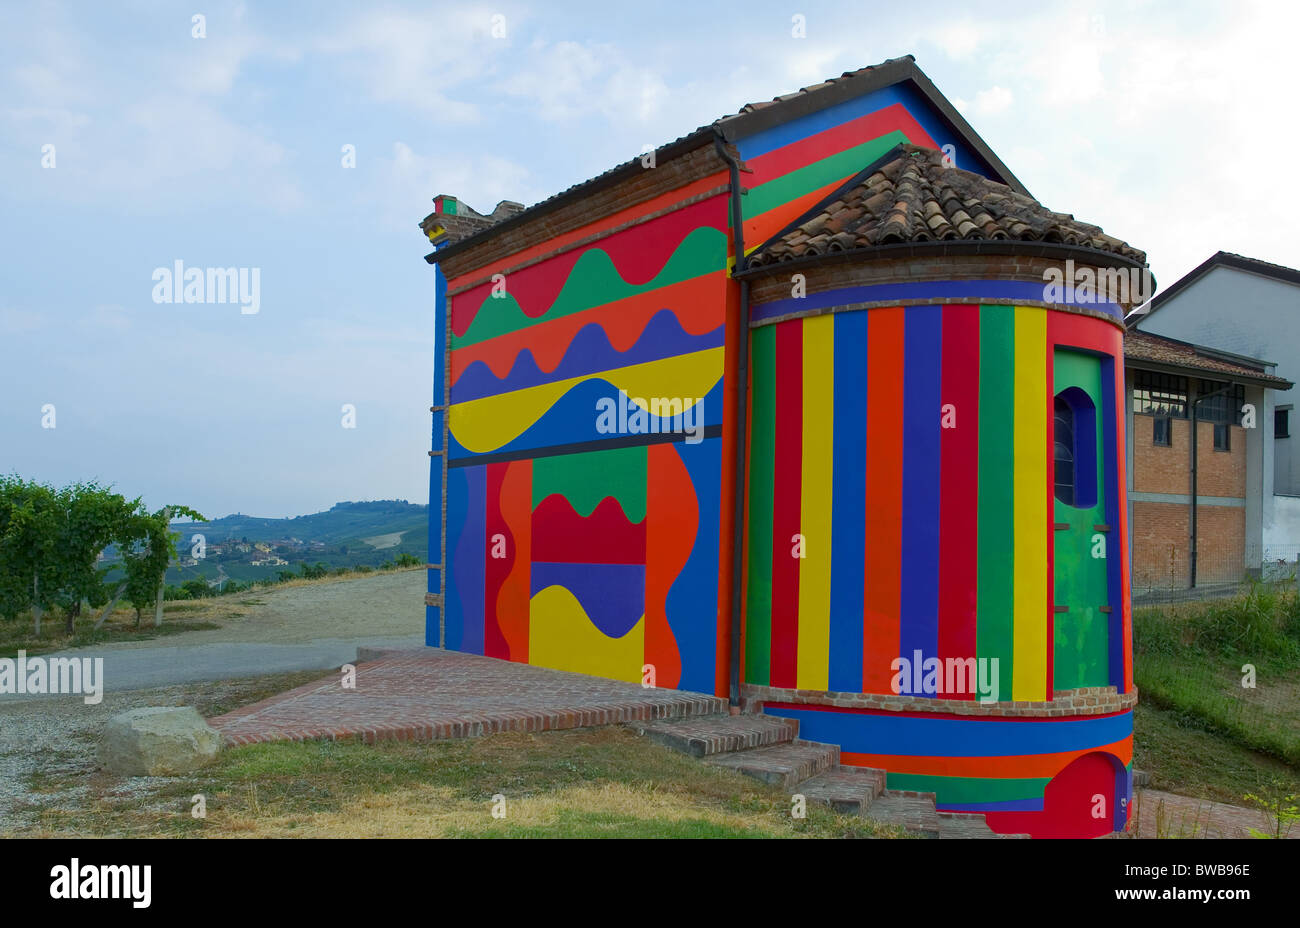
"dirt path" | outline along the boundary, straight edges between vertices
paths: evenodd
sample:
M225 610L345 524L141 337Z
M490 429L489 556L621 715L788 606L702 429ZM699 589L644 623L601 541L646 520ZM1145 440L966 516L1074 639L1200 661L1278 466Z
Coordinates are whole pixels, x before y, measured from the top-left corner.
M335 668L356 658L357 647L408 648L424 645L424 569L255 591L231 597L249 604L244 615L216 617L222 628L191 631L178 636L90 646L46 655L104 658L104 690L117 691L300 670ZM0 704L39 697L0 695Z
M81 649L98 651L204 645L221 642L282 644L308 642L320 639L367 638L423 634L426 573L422 570L414 570L253 591L233 596L236 601L253 603L246 615L218 618L223 628L187 632L181 637L122 642Z

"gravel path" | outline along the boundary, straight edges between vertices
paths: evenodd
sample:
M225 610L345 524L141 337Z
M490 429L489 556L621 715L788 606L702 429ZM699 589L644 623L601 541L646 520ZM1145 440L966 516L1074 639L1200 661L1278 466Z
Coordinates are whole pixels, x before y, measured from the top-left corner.
M99 705L85 705L79 696L65 695L0 704L0 835L30 823L29 804L77 805L89 796L103 798L91 781L96 769L98 738L110 715L140 706L193 705L203 711L240 705L265 694L267 680L230 680L187 686L177 686L106 695ZM145 777L122 778L113 784L112 795L121 796L148 792L166 779ZM284 680L285 687L301 681L302 675Z
M357 647L408 648L424 645L424 570L416 570L253 592L242 598L258 601L246 615L226 620L221 628L187 632L180 636L98 645L44 655L104 658L104 690L108 692L299 670L335 668L356 658ZM48 701L49 697L0 695L0 705L23 700Z

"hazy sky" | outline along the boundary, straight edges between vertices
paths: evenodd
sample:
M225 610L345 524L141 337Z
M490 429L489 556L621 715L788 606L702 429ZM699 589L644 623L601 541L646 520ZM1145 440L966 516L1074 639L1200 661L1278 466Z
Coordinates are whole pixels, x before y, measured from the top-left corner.
M403 498L426 503L433 350L432 271L421 258L429 249L416 225L442 191L487 212L502 198L532 203L742 106L908 52L1037 198L1147 250L1155 276L1165 287L1218 249L1300 267L1300 226L1289 220L1292 164L1300 148L1295 47L1300 4L1140 2L1082 4L771 2L322 3L122 2L4 4L0 17L0 470L57 483L96 477L156 506L178 501L217 517L234 511L275 517L317 511L341 499ZM258 270L260 305L155 303L154 271L185 265ZM342 428L343 404L355 406L356 429ZM806 21L806 39L791 36L796 14ZM344 145L355 146L355 168L343 168ZM194 14L203 14L206 37L194 38Z

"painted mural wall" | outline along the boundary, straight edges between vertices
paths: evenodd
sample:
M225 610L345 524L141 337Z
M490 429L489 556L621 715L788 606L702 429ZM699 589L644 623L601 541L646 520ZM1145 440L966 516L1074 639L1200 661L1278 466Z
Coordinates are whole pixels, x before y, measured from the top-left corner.
M447 545L446 646L452 649L637 682L651 664L655 685L713 692L719 683L720 627L718 587L722 506L728 240L726 196L715 196L540 260L493 281L489 269L473 274L485 282L464 290L462 281L450 281L451 313Z

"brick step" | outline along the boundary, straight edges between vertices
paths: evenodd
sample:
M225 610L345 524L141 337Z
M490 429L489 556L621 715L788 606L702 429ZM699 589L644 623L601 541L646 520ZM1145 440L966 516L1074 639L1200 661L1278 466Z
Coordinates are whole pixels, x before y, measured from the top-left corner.
M731 768L770 785L791 789L796 785L838 766L839 750L837 746L801 741L778 744L725 754L715 755L704 761L710 764Z
M633 727L637 732L655 742L695 757L705 757L724 753L749 750L770 745L789 743L796 738L799 721L765 716L717 714L678 719L634 723Z
M864 813L866 817L883 824L900 826L913 833L928 838L939 838L941 834L940 819L935 807L933 794L908 794L895 791L887 791L875 799Z
M805 796L807 800L821 803L842 814L863 815L875 799L883 793L885 772L873 768L841 766L826 771L796 786L795 791Z
M939 837L945 839L996 839L1004 837L993 831L987 824L983 814L975 813L938 812L939 830Z

